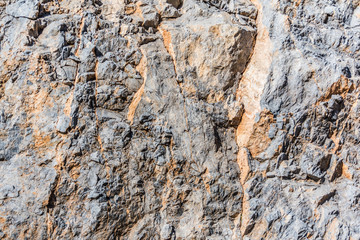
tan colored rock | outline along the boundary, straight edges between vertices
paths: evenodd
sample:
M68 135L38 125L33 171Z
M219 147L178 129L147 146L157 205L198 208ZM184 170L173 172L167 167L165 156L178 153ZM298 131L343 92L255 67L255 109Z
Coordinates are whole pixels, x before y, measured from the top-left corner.
M201 97L207 98L209 94L213 92L220 95L228 89L234 86L235 82L240 79L250 55L255 35L254 28L240 26L231 20L232 16L224 12L220 13L208 11L203 17L199 17L196 22L191 21L193 16L185 14L173 21L162 23L160 27L163 37L176 65L176 70L178 75L184 77L183 88L188 95L193 95L197 94ZM189 1L186 7L197 9L199 6ZM240 52L238 46L245 50ZM193 91L197 89L198 92Z

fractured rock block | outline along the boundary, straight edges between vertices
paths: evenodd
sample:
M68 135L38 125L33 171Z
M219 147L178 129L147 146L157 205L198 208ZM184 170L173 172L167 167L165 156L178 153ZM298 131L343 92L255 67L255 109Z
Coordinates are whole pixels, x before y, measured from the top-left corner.
M66 116L61 116L58 121L56 126L57 130L61 133L66 133L70 127L70 117Z

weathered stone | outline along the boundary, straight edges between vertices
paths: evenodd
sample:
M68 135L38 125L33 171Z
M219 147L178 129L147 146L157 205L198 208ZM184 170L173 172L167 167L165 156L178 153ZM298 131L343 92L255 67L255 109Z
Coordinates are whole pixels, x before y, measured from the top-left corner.
M6 14L8 14L12 16L17 18L21 18L21 17L35 20L39 15L40 0L20 0L14 2L6 7Z
M172 5L167 3L166 3L162 5L160 10L160 14L162 18L176 18L181 16L180 12Z
M19 196L19 191L15 186L11 185L7 185L0 188L0 200L2 200L10 198L15 198Z
M145 5L145 6L140 7L141 11L141 15L143 20L143 24L142 25L146 28L151 28L149 27L157 28L157 27L159 24L160 20L160 16L158 12L154 7L149 5Z
M161 1L163 4L166 3L171 5L176 8L177 8L184 2L181 0L161 0Z
M278 239L358 239L360 234L359 187L360 125L359 82L360 78L359 1L216 0L160 0L126 1L104 0L98 1L0 0L0 239Z
M70 126L70 118L67 116L61 116L58 121L56 126L57 130L61 133L66 133L68 130Z

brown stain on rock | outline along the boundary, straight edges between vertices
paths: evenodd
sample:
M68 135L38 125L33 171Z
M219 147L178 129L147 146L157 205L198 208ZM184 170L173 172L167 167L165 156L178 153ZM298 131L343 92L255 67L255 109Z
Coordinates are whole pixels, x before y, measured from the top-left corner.
M248 153L245 148L243 148L239 150L237 157L237 162L239 166L240 170L240 181L242 185L244 185L251 171L249 163L250 159L249 158Z
M49 135L44 135L40 132L35 131L34 140L34 145L36 149L43 148L43 147L47 147L49 144L51 140L51 136Z
M240 123L237 128L236 135L237 144L240 150L237 156L237 160L240 170L240 182L243 187L243 191L249 187L246 182L251 173L250 164L251 158L255 157L266 149L269 145L271 141L267 134L271 123L274 122L272 114L266 110L261 110L260 102L262 93L269 74L272 60L272 45L268 31L262 22L263 15L262 10L262 6L258 0L251 0L258 10L258 15L256 21L258 32L256 38L255 46L250 61L247 66L240 81L237 93L236 99L244 105L244 111ZM240 231L242 237L252 231L255 226L251 221L250 216L250 204L248 200L249 197L245 194L242 198L242 210L239 219L239 223L237 227Z
M240 149L244 147L248 147L253 157L265 150L271 140L267 136L267 132L269 125L273 120L268 111L261 112L260 100L270 69L272 57L272 45L268 31L262 23L262 5L256 0L252 2L258 9L257 25L258 31L252 57L241 79L237 93L237 99L243 103L245 110L240 123L237 129L237 142ZM256 115L260 113L260 120L255 123Z
M163 39L163 40L165 47L171 56L174 58L174 54L173 49L171 45L172 44L172 40L171 33L165 29L163 28L159 28L161 35L162 33Z
M355 89L355 85L347 78L345 76L341 76L336 82L332 84L330 88L329 87L325 93L324 93L322 97L320 97L316 104L317 105L322 102L330 100L330 99L332 96L333 95L341 95L344 99L347 94Z
M146 82L147 68L147 61L145 56L143 54L143 56L139 64L136 68L136 69L140 74L144 80L142 85L140 88L135 94L129 106L128 114L127 117L128 121L132 124L137 107L141 100L142 96L144 92Z
M342 171L342 175L346 178L350 180L352 180L353 176L352 175L349 171L349 167L345 164L343 164Z
M264 151L269 145L271 141L271 139L269 138L267 133L269 132L270 124L275 122L275 121L271 112L267 110L265 110L260 113L260 117L259 121L254 123L253 128L253 130L249 138L246 146L249 150L251 154L251 156L256 156Z

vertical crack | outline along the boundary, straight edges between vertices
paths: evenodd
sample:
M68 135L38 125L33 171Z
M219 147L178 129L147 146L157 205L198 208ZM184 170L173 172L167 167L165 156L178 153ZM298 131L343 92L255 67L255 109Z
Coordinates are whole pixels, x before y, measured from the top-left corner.
M144 53L141 54L143 55L140 62L136 68L136 69L140 74L143 79L143 82L141 86L138 91L134 94L133 98L129 106L129 108L127 118L131 125L133 124L133 121L136 109L141 100L142 96L144 92L147 76L147 69L146 65L147 63L146 58Z
M259 0L251 0L252 2L258 10L257 20L256 18L257 32L256 41L251 58L242 76L237 93L237 99L240 99L244 105L245 110L240 123L237 128L236 139L239 150L237 160L240 170L240 183L243 189L242 204L241 213L238 220L238 226L242 236L246 235L249 231L248 222L246 218L247 214L246 209L248 204L244 195L246 187L245 183L248 177L251 158L251 154L247 147L255 129L255 116L261 112L260 99L270 71L272 52L272 46L268 31L262 23L263 15L262 6Z

